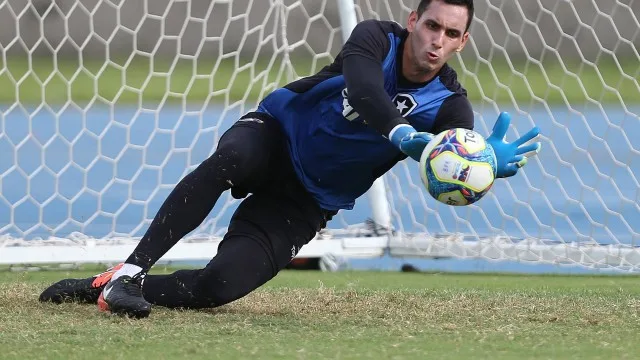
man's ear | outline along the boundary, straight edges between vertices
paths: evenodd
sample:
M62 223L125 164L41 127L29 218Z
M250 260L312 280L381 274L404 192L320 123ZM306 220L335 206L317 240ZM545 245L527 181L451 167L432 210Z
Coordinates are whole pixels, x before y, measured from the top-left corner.
M463 36L463 37L462 41L460 45L456 50L456 52L461 52L465 46L468 40L470 34L469 32L465 32Z
M407 22L407 29L409 32L413 32L415 30L417 21L418 19L418 15L416 11L414 10L413 9L409 15Z

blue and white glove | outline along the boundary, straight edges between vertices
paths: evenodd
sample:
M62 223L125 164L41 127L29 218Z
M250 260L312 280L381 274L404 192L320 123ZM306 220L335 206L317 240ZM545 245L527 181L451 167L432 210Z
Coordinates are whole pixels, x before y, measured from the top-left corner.
M538 137L540 131L538 127L535 127L518 139L511 143L507 143L504 139L511 120L510 114L502 112L494 124L492 134L485 140L493 147L497 160L497 178L503 178L515 175L520 168L526 165L529 157L537 155L541 148L541 143L537 142L526 144L530 141Z
M419 161L423 151L429 142L433 138L433 134L425 132L419 132L409 124L401 124L392 129L389 135L390 142L400 149L405 154L417 161Z

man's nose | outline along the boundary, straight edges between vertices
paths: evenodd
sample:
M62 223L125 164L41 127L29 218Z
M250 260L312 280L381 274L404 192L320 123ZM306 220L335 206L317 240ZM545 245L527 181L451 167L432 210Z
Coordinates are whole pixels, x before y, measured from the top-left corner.
M444 31L437 31L437 32L433 34L432 43L433 46L437 49L439 49L443 47Z

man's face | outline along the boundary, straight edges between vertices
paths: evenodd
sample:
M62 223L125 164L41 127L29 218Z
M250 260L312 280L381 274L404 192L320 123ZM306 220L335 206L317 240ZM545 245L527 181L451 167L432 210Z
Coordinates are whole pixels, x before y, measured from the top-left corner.
M409 16L407 28L410 33L411 50L409 54L416 71L421 72L437 71L448 61L455 52L462 50L468 38L469 34L465 29L468 17L468 9L463 6L447 4L438 0L434 0L427 8L419 18L415 10Z

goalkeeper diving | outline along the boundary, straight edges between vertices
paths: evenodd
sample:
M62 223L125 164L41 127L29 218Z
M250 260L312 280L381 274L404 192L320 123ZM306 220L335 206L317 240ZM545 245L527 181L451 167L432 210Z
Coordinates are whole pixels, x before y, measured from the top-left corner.
M277 275L338 211L352 209L356 200L368 190L375 180L408 156L419 162L422 151L435 134L454 128L474 129L474 115L466 91L457 80L457 74L446 62L465 47L474 10L473 0L422 0L410 14L405 28L392 21L367 20L358 24L333 62L314 75L292 82L266 96L255 110L244 115L222 135L213 154L179 182L162 205L136 248L124 262L100 275L85 279L66 279L53 284L40 295L40 301L72 301L97 303L100 310L139 318L149 316L152 306L194 309L221 306L245 296ZM209 214L220 197L226 190L242 201L233 215L216 254L204 268L178 271L167 275L146 275L152 266L184 236L200 225ZM511 144L504 140L510 121L509 114L501 113L486 141L495 151L498 178L513 177L540 148L537 126Z

